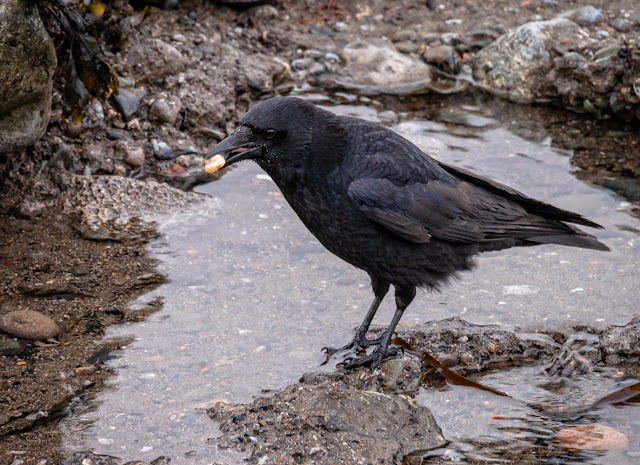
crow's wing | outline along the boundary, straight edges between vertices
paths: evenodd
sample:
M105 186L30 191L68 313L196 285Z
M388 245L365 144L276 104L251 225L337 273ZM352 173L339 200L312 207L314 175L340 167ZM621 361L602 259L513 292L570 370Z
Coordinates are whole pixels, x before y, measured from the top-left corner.
M464 243L488 241L503 238L505 233L518 227L525 227L530 218L526 210L517 204L506 199L502 199L482 189L477 188L463 181L452 179L438 179L401 185L386 178L376 178L367 177L354 180L349 185L347 191L349 197L370 220L378 223L404 239L419 243L429 242L432 237L447 241ZM535 226L530 224L531 233Z

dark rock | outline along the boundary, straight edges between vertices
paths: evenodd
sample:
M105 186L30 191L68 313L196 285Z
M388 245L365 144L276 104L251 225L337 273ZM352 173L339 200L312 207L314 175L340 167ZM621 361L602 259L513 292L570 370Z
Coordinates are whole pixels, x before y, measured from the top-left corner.
M288 462L288 458L298 457L305 463L312 463L320 465L340 463L359 463L384 464L400 462L405 455L416 450L428 450L443 446L446 442L430 411L425 407L416 404L407 396L389 395L369 390L360 390L349 385L338 375L317 373L309 376L305 375L300 383L290 386L272 397L259 399L248 405L220 405L208 411L211 416L221 422L220 426L223 436L214 440L220 447L233 447L252 454L249 461L263 463Z
M17 337L26 339L41 340L56 337L60 330L56 323L50 318L41 313L29 310L18 310L0 316L0 330Z
M128 138L127 134L121 132L113 131L109 131L105 134L109 140L123 140Z
M0 153L9 152L36 142L45 133L49 121L52 97L52 77L57 65L57 61L53 43L42 23L35 3L19 1L0 2Z
M120 89L119 94L113 97L114 104L123 117L125 121L129 121L139 110L141 100L145 97L147 93L145 89L134 88L132 89Z
M397 394L404 393L409 393L416 392L420 386L420 377L421 371L419 363L408 359L400 358L398 359L393 359L383 362L380 368L383 373L383 389Z
M0 356L13 356L22 354L24 351L24 349L20 342L15 340L7 340L5 341L0 341Z

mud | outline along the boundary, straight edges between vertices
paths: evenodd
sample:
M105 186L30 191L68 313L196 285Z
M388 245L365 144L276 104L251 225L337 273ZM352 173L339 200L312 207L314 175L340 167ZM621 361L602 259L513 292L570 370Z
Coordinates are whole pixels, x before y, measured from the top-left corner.
M162 306L158 301L139 311L130 311L128 302L162 283L143 245L154 229L144 225L133 237L124 224L96 229L66 202L74 193L88 190L80 175L110 175L162 181L184 189L216 178L204 173L200 155L233 129L235 121L255 102L272 95L307 90L337 68L335 57L340 47L359 37L391 37L399 48L418 50L422 42L405 31L419 30L421 38L436 41L457 34L466 38L456 45L468 66L474 53L511 27L533 20L553 17L563 10L555 2L510 0L483 2L446 2L446 8L432 11L415 1L357 3L307 0L236 10L212 2L182 1L175 10L153 9L149 17L125 3L114 1L114 21L128 39L123 50L106 46L107 57L122 78L123 95L142 87L147 93L126 112L112 99L97 128L75 127L61 117L60 87L54 90L54 104L47 134L40 142L18 154L0 154L0 312L28 309L50 315L63 330L56 342L15 341L2 332L0 340L9 349L0 358L0 464L33 463L42 458L52 463L110 462L94 456L64 457L56 422L65 405L80 394L88 398L100 390L110 374L103 364L110 351L125 347L128 341L101 341L106 325L137 321ZM539 105L526 107L509 104L478 90L449 97L434 95L379 97L378 102L390 110L443 121L460 116L443 111L445 98L472 102L528 140L551 136L554 146L573 150L572 163L580 170L578 176L611 188L632 200L639 200L640 155L637 124L596 118ZM564 363L549 362L555 372L568 374L606 363L634 375L636 355L628 355L627 348L601 344L601 334L588 344L564 346L565 336L558 334L525 336L494 328L471 328L460 320L445 332L429 326L406 335L416 345L428 346L445 363L467 374L548 360L562 352ZM428 421L427 414L391 392L387 380L359 372L318 378L308 375L301 385L288 388L271 401L259 400L253 405L216 410L215 417L226 422L226 444L234 447L241 443L259 464L258 443L237 441L238 434L249 422L231 422L227 413L255 409L262 402L272 402L274 413L301 386L310 392L326 383L337 385L349 396L362 397L367 389L385 393L384 401ZM292 431L276 429L263 434L272 449L299 462L329 456L333 437L296 455L291 438L278 445L273 437ZM634 0L571 1L571 8L592 4L612 19L637 6ZM607 44L638 35L637 26L624 34L602 22L584 27L592 34L599 28L608 31ZM443 378L423 367L419 378L428 385L443 385ZM411 451L389 445L385 457L399 457ZM181 107L177 115L162 112L160 101ZM370 103L353 95L335 94L332 99ZM632 341L638 327L618 331ZM437 333L438 340L419 342Z

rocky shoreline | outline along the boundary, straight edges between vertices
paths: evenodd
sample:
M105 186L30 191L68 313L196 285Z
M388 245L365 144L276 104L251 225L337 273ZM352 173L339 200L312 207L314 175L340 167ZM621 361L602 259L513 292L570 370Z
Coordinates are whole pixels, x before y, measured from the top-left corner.
M71 396L95 394L110 375L103 363L106 352L127 345L127 341L100 341L105 325L136 320L160 308L159 302L134 313L126 303L163 282L143 246L155 233L152 227L135 220L126 206L133 204L189 205L200 200L194 194L176 191L216 179L203 171L202 153L231 132L238 118L257 101L275 95L312 93L326 99L376 106L381 122L396 122L406 114L431 116L444 98L470 99L498 109L513 130L533 137L539 126L547 128L557 146L573 150L572 164L581 169L579 176L613 189L635 202L640 198L640 157L638 129L640 114L640 8L634 0L574 1L570 8L551 0L475 2L437 2L435 10L422 2L332 2L308 0L286 1L239 10L213 2L181 1L174 10L152 9L149 15L117 0L104 17L105 31L117 29L127 41L121 49L104 37L105 56L117 73L121 89L106 102L93 101L79 125L63 118L60 76L54 77L49 125L33 119L0 128L46 127L45 136L26 148L17 148L0 154L1 313L30 308L50 317L61 329L57 342L40 344L0 334L2 388L7 394L0 411L0 463L118 463L116 459L86 455L66 456L55 419ZM348 451L342 448L360 426L384 421L365 412L399 411L432 435L413 442L396 440L404 434L415 437L415 428L388 425L389 438L378 440L371 463L390 463L418 450L442 446L443 440L427 408L414 406L407 391L388 388L417 379L435 386L444 380L429 367L409 358L388 362L380 372L305 374L301 382L249 405L220 406L209 413L224 425L220 444L247 451L254 463L309 463L332 463L372 449L366 442ZM597 342L581 342L561 333L530 340L493 328L472 327L461 321L435 322L436 328L415 328L400 335L466 375L548 361L555 372L567 376L606 365L637 377L638 318L622 328L612 328L598 335ZM330 394L327 399L348 398L362 406L359 422L350 424L335 416L322 420L311 404ZM329 430L327 437L287 436L292 430L299 435L302 427L276 421L300 392L300 412L317 422L308 427ZM0 129L0 148L16 141L9 130ZM93 202L105 193L115 198L113 206ZM271 409L258 421L249 416L267 405ZM51 74L43 73L43 93L50 84ZM1 107L0 116L16 110ZM20 100L1 100L20 107ZM427 340L434 334L442 336L438 341Z

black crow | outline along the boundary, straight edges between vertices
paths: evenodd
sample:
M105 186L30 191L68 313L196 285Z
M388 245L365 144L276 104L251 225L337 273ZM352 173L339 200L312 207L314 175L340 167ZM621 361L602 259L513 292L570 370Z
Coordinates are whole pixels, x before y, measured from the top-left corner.
M594 237L568 224L574 223L596 228L602 227L579 215L530 198L511 188L462 169L435 161L409 141L389 129L357 118L335 115L301 99L289 97L277 97L259 103L243 117L235 131L207 153L208 172L247 159L255 160L277 185L288 202L311 233L332 253L369 274L375 298L363 322L352 341L341 349L325 349L330 353L351 348L356 354L370 345L377 345L374 351L359 358L348 357L343 364L348 368L367 365L376 368L387 353L390 340L405 309L415 297L417 287L437 289L457 272L472 269L473 256L481 252L550 243L601 250L609 249ZM396 311L387 330L376 341L365 338L369 325L391 285L395 288Z

